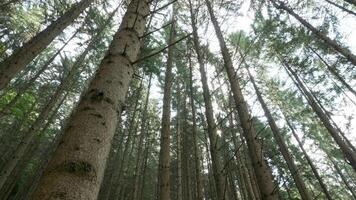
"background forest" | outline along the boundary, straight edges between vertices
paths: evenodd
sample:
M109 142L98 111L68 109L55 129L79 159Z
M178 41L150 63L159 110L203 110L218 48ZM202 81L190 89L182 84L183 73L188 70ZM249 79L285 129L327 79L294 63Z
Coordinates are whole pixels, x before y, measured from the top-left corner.
M156 0L0 0L0 200L48 199L77 200L209 200L253 200L300 199L341 200L356 199L356 0Z

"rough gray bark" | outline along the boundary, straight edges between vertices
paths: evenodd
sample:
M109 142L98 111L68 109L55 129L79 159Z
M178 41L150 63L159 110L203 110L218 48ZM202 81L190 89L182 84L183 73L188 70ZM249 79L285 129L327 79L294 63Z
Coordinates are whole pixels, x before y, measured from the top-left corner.
M144 33L146 20L145 17L150 13L149 8L148 1L144 0L133 0L128 6L127 11L117 32L114 36L112 42L106 55L102 61L94 78L89 85L88 90L82 97L77 107L76 111L71 117L62 139L43 175L36 190L31 198L37 200L43 199L92 200L96 199L104 175L105 165L116 126L116 121L122 110L122 106L134 71L134 67L131 63L137 60L137 56L140 49L140 38Z
M82 1L72 6L65 14L55 21L44 30L39 33L29 41L16 51L9 57L0 63L0 90L4 88L11 80L14 76L22 70L44 49L52 42L55 37L56 37L68 26L78 17L80 13L88 7L94 0L82 0Z

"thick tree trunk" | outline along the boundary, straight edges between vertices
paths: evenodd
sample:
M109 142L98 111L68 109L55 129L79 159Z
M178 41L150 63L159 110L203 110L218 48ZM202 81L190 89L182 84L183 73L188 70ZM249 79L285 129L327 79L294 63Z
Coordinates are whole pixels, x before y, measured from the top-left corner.
M146 98L144 103L144 107L142 112L141 123L140 136L138 144L138 148L136 156L137 156L136 163L135 175L134 180L134 187L133 200L138 200L139 196L140 187L143 187L140 185L140 181L142 177L142 169L144 162L142 159L144 140L146 140L147 136L147 129L146 131L147 123L147 116L150 92L151 87L152 73L149 78L149 82L148 82Z
M190 88L190 100L192 115L192 133L194 149L194 155L196 183L196 199L199 200L203 200L203 190L201 172L201 168L199 159L197 135L196 113L196 111L194 103L194 98L193 79L192 64L189 56L189 63L190 81L190 85L189 90Z
M218 149L217 144L218 146L218 139L215 120L214 117L214 113L212 105L211 97L210 93L203 59L201 55L201 49L198 36L195 17L191 2L190 3L190 8L191 20L193 31L193 39L195 51L197 55L203 90L203 94L205 106L205 113L207 122L207 126L210 148L211 157L212 161L212 167L214 179L215 181L218 198L219 200L223 200L228 198L227 194L224 189L226 184L222 174L221 158L219 156Z
M302 143L299 138L299 137L295 131L294 127L293 126L282 110L282 114L283 114L287 124L297 142L304 156L312 170L313 173L321 187L322 190L328 200L332 200L333 199L330 194L325 183L324 182L318 171L316 167L307 153L304 148Z
M38 54L50 44L55 37L56 37L79 16L79 14L89 6L94 0L82 0L81 2L74 5L62 16L46 28L46 29L39 33L33 38L16 51L9 57L0 63L0 90L4 88L10 81L15 75L25 68L27 64L31 62Z
M218 38L224 62L224 66L227 72L228 77L236 106L243 131L244 136L246 140L248 147L249 153L256 176L259 187L261 194L261 198L264 200L273 200L278 199L275 188L276 188L273 179L272 173L265 159L264 159L262 147L257 138L255 129L254 129L247 105L245 101L238 81L234 70L232 61L227 47L221 31L217 20L214 14L213 9L209 0L205 0L217 37Z
M295 163L292 156L289 151L287 145L286 145L282 136L270 111L261 94L253 77L250 72L246 63L245 63L250 79L251 82L255 90L257 97L257 98L261 105L273 134L273 136L276 142L283 157L284 158L298 190L303 200L311 200L312 198L306 187L304 182L300 176L299 171L298 173L298 168Z
M145 18L149 13L149 6L147 0L133 0L128 6L127 11L106 55L102 61L94 78L90 84L87 93L83 95L75 112L72 116L62 138L58 148L43 175L37 188L32 197L34 199L61 199L92 200L96 199L104 173L106 160L110 149L110 145L116 126L116 119L120 115L127 91L134 71L134 67L131 63L136 61L140 48L140 38L144 33L146 19Z
M165 75L164 90L163 103L161 135L160 142L159 165L159 179L158 177L159 183L159 200L170 200L170 139L171 107L171 90L173 78L172 70L174 53L174 46L170 46L168 49L168 54L166 70ZM176 35L175 26L175 15L176 9L174 4L173 6L172 19L170 35L169 39L168 44L172 44L175 40Z
M297 86L305 97L313 110L319 118L332 137L340 148L345 157L350 163L349 163L353 168L356 172L356 154L348 144L348 143L344 141L338 130L334 127L330 121L329 117L324 113L323 109L319 106L318 102L314 99L313 95L309 92L294 70L292 70L288 64L284 61L282 61L284 66Z
M348 49L344 47L343 47L334 40L333 40L323 33L309 23L292 10L292 9L285 5L285 3L281 2L278 0L270 0L274 6L278 9L281 9L285 11L291 15L295 18L304 26L308 29L320 39L330 46L332 48L337 52L338 52L342 55L350 62L354 65L356 65L356 55L352 54L352 52ZM275 2L278 1L278 4ZM356 0L351 0L354 1Z

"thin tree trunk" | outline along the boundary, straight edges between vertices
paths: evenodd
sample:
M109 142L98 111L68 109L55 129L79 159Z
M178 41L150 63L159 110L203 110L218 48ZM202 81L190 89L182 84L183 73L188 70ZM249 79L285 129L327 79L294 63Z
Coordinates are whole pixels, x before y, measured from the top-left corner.
M295 131L294 127L293 126L287 117L284 113L282 109L281 108L282 113L284 116L286 122L293 135L297 142L301 150L311 169L314 175L318 181L319 185L320 185L323 192L328 200L332 200L333 199L327 188L327 187L319 173L316 167L309 156L304 148L302 143L299 138L299 137Z
M192 133L194 149L194 155L196 183L196 199L199 200L203 200L203 190L202 183L201 170L199 158L198 149L197 132L196 115L196 111L194 103L194 98L193 79L192 64L189 56L189 62L190 82L190 100L192 115Z
M110 145L116 126L116 119L120 115L127 91L134 72L134 67L131 63L137 60L137 56L140 49L140 38L144 33L145 25L146 21L144 17L149 14L149 6L147 0L133 0L128 6L127 11L106 55L102 61L94 78L90 84L87 93L83 95L75 112L72 116L62 138L61 142L41 179L37 188L32 197L34 199L46 199L53 198L85 200L96 199L104 173L106 160L110 150Z
M181 96L180 94L181 90L180 85L178 80L176 83L177 87L176 92L177 90L177 98L176 96L177 104L176 124L177 136L177 180L178 178L177 185L177 200L182 200L183 198L183 191L182 186L183 188L182 173L182 136L181 117L180 119L181 111L180 109L181 105Z
M245 63L250 79L251 82L255 90L257 97L257 98L261 105L273 134L275 140L283 157L284 158L298 190L303 200L311 200L312 198L306 187L304 182L300 176L299 171L298 173L298 168L295 163L292 156L289 151L279 130L274 119L273 119L272 115L259 90L252 75L251 74L248 68L247 63Z
M144 163L141 157L142 157L143 152L144 153L142 148L144 144L143 143L145 139L146 141L147 136L146 132L148 131L146 130L147 124L147 117L149 98L150 94L151 84L152 74L150 74L147 89L146 99L145 99L143 111L142 110L141 125L140 136L138 144L138 148L136 156L137 156L136 163L135 175L134 180L134 187L133 200L137 200L139 197L139 191L141 186L140 185L140 181L142 177L142 173L141 175L143 165Z
M356 6L356 0L343 0L347 2L348 2L348 3L353 5Z
M89 6L94 0L82 0L82 1L72 6L65 14L55 21L44 30L39 33L29 41L21 47L15 51L12 55L0 63L0 90L4 88L11 80L14 76L22 70L44 49L52 42L55 37L56 37L79 16L79 14Z
M216 126L210 93L203 59L201 55L201 49L197 32L196 21L194 12L192 7L191 0L190 2L190 8L191 20L193 31L193 39L195 51L197 55L203 90L203 94L205 105L205 113L208 127L207 127L209 139L211 157L212 161L212 167L214 179L215 181L218 199L221 200L229 198L225 194L225 181L222 175L221 161L218 154L218 150L217 145L218 145L218 141Z
M328 159L330 160L334 167L337 172L342 180L346 186L346 187L351 194L352 194L353 198L355 198L356 200L356 195L355 191L349 183L349 182L344 175L341 170L338 166L338 164L327 154Z
M62 130L59 130L56 134L54 138L50 143L46 149L46 151L42 152L40 156L40 164L39 164L37 169L35 175L32 177L27 178L26 182L25 182L15 196L15 199L21 200L24 199L29 199L30 194L32 193L35 187L38 183L39 179L43 172L45 167L47 164L51 155L54 151L55 149L58 145ZM54 110L54 111L49 118L45 126L41 131L41 134L43 134L53 122L54 119L58 113L59 110L65 100L66 100L69 93L67 92L63 97ZM36 148L32 151L38 150L39 139L38 137L34 145L31 146ZM24 161L20 166L16 166L20 169L23 169L23 164L29 163L27 162L29 161ZM27 153L26 157L32 158L32 156L28 156L28 155L32 155Z
M250 157L252 162L253 168L254 169L261 194L261 198L264 200L274 200L278 199L276 192L276 187L274 183L272 173L263 155L263 150L261 145L258 140L255 130L252 123L252 119L249 113L247 105L245 101L238 81L234 70L232 61L222 33L219 26L218 22L216 18L211 4L209 0L205 0L210 16L212 22L219 42L224 62L224 66L226 70L230 84L236 106L243 131L243 133L247 143Z
M164 89L163 104L162 121L160 145L159 164L159 175L158 173L159 179L159 200L170 200L170 124L171 110L170 112L171 106L171 91L173 76L172 71L174 51L174 46L170 46L168 49L168 54L166 70L165 75ZM175 15L176 9L173 3L172 21L170 35L169 39L168 44L172 44L174 41L176 36L175 27Z
M275 0L270 0L274 6L275 8L284 10L298 20L302 25L306 27L314 34L320 39L330 46L331 47L337 52L338 52L342 55L350 62L354 65L356 65L356 55L352 54L352 52L348 49L344 47L343 47L334 40L333 40L323 33L316 28L301 17L290 8L283 3L278 0L277 0L279 3L277 4ZM356 0L351 0L354 1Z
M356 16L356 13L351 10L344 7L336 3L329 0L324 0L327 2L330 4L331 4L345 12L346 12L355 16Z
M351 92L356 96L356 92L344 79L337 71L334 67L328 64L316 50L310 47L309 48L322 62L336 79L341 83Z
M335 141L340 148L345 157L350 163L349 163L353 168L356 172L356 152L354 152L350 146L346 143L340 135L337 129L335 129L332 125L330 121L328 116L325 114L323 110L318 104L312 95L306 88L295 71L291 69L289 65L284 61L282 61L288 73L290 74L291 78L294 77L293 80L294 80L296 85L304 95L306 98L309 104L312 108L323 124Z

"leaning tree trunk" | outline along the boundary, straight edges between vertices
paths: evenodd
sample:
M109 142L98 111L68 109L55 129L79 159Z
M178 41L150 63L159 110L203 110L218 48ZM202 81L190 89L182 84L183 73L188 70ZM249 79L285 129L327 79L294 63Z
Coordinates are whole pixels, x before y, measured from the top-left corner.
M329 0L324 0L327 2L330 4L331 4L345 12L346 12L355 16L356 16L356 13L349 9L344 7L345 6L342 6L336 3Z
M1 111L0 109L0 119L9 111L22 96L35 82L44 71L48 69L48 68L59 54L77 34L78 33L80 29L78 29L62 46L62 47L58 49L56 53L49 58L43 65L27 83L21 87L19 89L17 92L15 97L11 99L11 101L5 105Z
M140 49L140 37L143 35L145 27L145 18L149 13L149 6L147 0L132 0L128 7L118 31L114 36L113 40L106 55L102 61L94 78L91 82L87 91L82 97L77 107L76 111L71 117L60 144L45 171L36 190L32 196L32 199L63 199L92 200L96 199L104 173L106 160L109 152L112 138L115 131L117 117L120 115L127 91L134 72L134 67L131 63L135 62Z
M295 130L292 124L289 120L284 113L282 109L281 109L287 124L292 133L298 144L300 149L301 149L303 154L309 165L310 166L313 173L321 187L322 190L328 200L332 200L333 199L327 188L327 187L319 173L316 167L309 156L304 148L302 143L299 138L299 137L295 131Z
M51 98L47 103L33 124L26 133L24 138L16 150L10 161L8 161L6 165L2 171L0 175L0 188L2 188L6 180L9 176L17 164L21 159L24 159L23 156L28 149L35 136L37 131L42 127L43 123L48 117L51 113L53 109L58 103L65 91L69 89L73 83L73 79L75 75L82 66L82 64L90 50L92 49L101 32L104 30L105 25L97 34L96 36L92 38L90 42L86 48L78 57L70 70L67 75L60 84Z
M222 171L221 160L218 153L218 144L217 139L218 141L216 125L214 117L214 113L209 89L207 76L206 73L200 45L197 31L195 14L194 13L191 2L190 3L190 8L191 20L193 31L193 39L195 51L197 55L203 91L203 96L205 104L205 113L207 122L207 126L210 148L211 157L212 161L212 167L217 193L218 199L221 200L228 198L227 194L225 191L225 187L226 183L222 175Z
M190 101L192 116L192 134L194 147L194 155L196 183L196 199L199 200L203 200L203 190L201 172L198 150L197 133L196 115L196 111L194 103L194 98L193 79L192 64L189 56L189 62L190 82Z
M307 89L294 70L292 70L286 61L283 60L282 62L288 73L291 77L295 83L296 85L305 97L313 110L319 118L332 137L340 148L345 157L349 162L349 163L353 168L356 172L356 154L348 144L348 143L344 141L338 130L334 127L330 121L329 117L325 113L313 96Z
M356 6L356 0L343 0L347 2L348 2L348 3L353 5Z
M268 165L266 160L264 159L262 147L258 140L255 130L252 123L252 119L249 113L248 108L243 96L242 91L234 71L232 60L225 42L222 32L220 28L217 20L214 14L212 6L209 0L205 0L214 27L219 43L224 62L224 66L226 70L231 87L231 89L238 113L241 125L243 130L243 134L246 140L248 147L249 153L256 176L258 185L261 193L261 198L264 200L273 200L278 199L278 197L275 189L276 187L274 183L272 173Z
M82 1L72 6L65 14L55 21L44 30L38 34L16 51L9 57L0 63L0 90L4 88L11 80L13 77L23 69L44 49L52 42L55 37L56 37L79 16L79 14L89 6L94 0L82 0Z
M349 182L344 175L340 168L339 168L337 163L328 155L327 154L328 158L333 165L336 171L339 175L342 180L346 186L346 187L352 195L354 199L355 198L356 200L356 194Z
M333 40L323 33L316 28L304 19L301 17L290 8L283 3L278 0L279 4L276 3L276 0L270 0L274 6L275 8L284 10L295 18L304 26L308 29L320 39L323 41L337 52L338 52L342 55L350 62L354 65L356 65L356 55L352 54L352 52L348 49L344 47L343 47L334 40ZM349 0L352 1L356 1L354 0Z
M160 145L159 162L159 172L158 176L159 184L159 200L170 200L170 124L171 110L170 112L171 106L171 90L173 78L172 70L174 51L174 46L170 46L168 49L168 54L166 70L165 74L164 91L163 102L162 121ZM172 44L174 41L176 36L175 27L175 15L176 9L174 5L173 6L172 19L170 35L169 39L168 44Z
M273 134L273 136L277 144L282 155L285 160L291 174L301 197L304 200L311 200L312 198L306 187L304 182L300 176L299 171L298 173L298 168L295 163L292 156L289 151L287 145L286 145L278 127L277 126L275 121L272 116L272 115L259 90L255 81L248 68L249 68L246 63L245 63L251 82L255 90L257 97L257 98L261 105Z
M320 60L327 68L334 77L351 92L356 96L356 92L355 89L352 88L349 83L347 83L343 77L338 73L334 66L329 65L316 50L310 47L309 48Z

